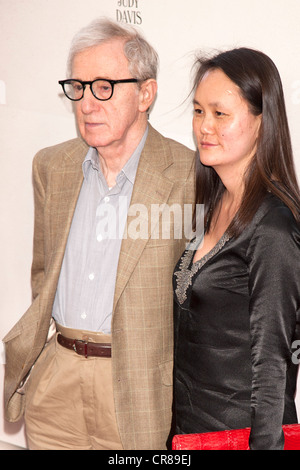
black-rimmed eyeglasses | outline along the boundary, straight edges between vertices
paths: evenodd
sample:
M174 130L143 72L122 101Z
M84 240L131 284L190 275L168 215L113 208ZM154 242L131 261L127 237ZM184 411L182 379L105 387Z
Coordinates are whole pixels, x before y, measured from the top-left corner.
M121 83L137 83L139 80L131 78L130 79L114 80L102 79L98 79L91 81L84 81L72 79L63 80L58 82L62 86L64 93L70 100L74 101L78 101L83 98L86 85L89 85L92 93L95 98L101 101L105 101L109 100L112 96L114 91L114 85Z

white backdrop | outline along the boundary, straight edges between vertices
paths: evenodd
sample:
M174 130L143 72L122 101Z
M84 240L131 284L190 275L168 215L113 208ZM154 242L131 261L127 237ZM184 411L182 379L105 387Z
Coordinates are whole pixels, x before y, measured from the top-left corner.
M0 339L4 336L29 306L31 298L30 285L30 270L32 254L33 204L31 177L32 158L39 149L75 137L76 129L70 105L63 97L57 81L65 78L66 59L71 39L76 31L96 17L105 16L137 26L158 51L161 60L158 98L151 116L151 123L162 133L193 147L191 127L192 107L186 99L191 86L190 72L196 50L224 49L241 46L257 48L268 54L278 66L283 82L298 175L300 175L300 60L300 0L252 0L248 2L239 0L162 0L0 0L0 156L1 162L0 185L0 209L1 219L0 242ZM26 446L23 425L4 423L2 408L0 406L0 440ZM2 394L4 366L0 364L0 385ZM0 348L1 358L4 363L4 356Z

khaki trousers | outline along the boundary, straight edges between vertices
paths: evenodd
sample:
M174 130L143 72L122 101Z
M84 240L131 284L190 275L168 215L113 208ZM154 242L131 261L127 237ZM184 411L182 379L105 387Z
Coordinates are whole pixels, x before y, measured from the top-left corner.
M74 351L69 350L58 344L56 334L43 351L32 371L26 391L25 426L29 450L119 450L123 448L121 443L116 420L114 404L111 365L111 358L88 357L80 356ZM57 326L59 331L66 337L105 343L111 343L111 336L102 334L69 329Z

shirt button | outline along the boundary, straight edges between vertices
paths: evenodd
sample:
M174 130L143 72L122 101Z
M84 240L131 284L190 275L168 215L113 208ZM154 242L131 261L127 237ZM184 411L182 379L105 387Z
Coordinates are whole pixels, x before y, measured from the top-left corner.
M110 199L107 195L104 199L105 203L108 203Z
M94 280L95 276L94 273L90 273L92 274L88 274L90 275L88 276L91 281Z
M98 235L97 236L97 241L100 242L104 239L103 238L101 234L100 234Z
M83 319L86 319L87 316L85 312L84 311L81 315L82 320Z

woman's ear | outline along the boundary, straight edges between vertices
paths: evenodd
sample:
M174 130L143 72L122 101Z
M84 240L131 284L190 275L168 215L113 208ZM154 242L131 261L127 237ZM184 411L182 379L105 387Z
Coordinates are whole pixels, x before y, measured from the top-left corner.
M147 112L153 103L155 99L158 87L157 82L155 79L150 79L143 81L140 87L139 98L139 111L142 112Z

